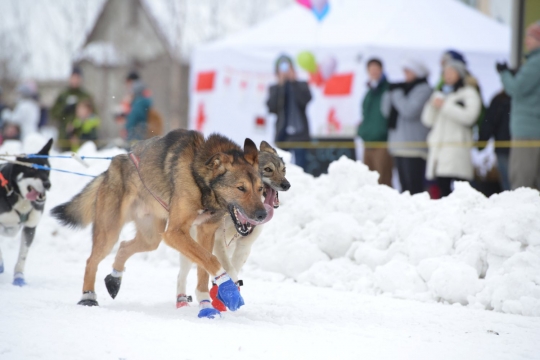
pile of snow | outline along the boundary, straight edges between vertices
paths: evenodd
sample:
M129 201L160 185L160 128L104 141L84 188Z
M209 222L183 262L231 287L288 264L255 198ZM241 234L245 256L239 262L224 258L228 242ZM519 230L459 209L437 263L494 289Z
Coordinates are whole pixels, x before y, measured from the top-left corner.
M282 204L254 247L249 265L268 271L277 272L302 283L373 294L387 294L397 297L464 305L510 313L534 316L540 316L540 197L538 191L524 188L486 198L467 183L457 183L455 193L442 200L430 200L427 193L411 196L377 184L378 175L361 163L343 157L330 165L329 174L314 178L293 165L288 165L288 178L292 185L291 190L280 194Z
M453 194L442 200L431 201L427 193L411 196L377 184L378 173L371 172L362 163L343 158L330 165L329 174L315 178L289 163L287 177L293 187L280 195L281 205L255 244L245 270L253 277L277 280L291 279L303 283L368 294L381 294L424 301L466 305L475 308L540 317L540 197L538 191L523 188L487 198L465 183L458 183ZM51 251L60 251L74 262L84 262L90 253L91 230L75 231L61 226L47 214L52 207L66 201L82 189L92 179L53 171L51 177L53 186L48 196L47 213L39 226L36 242L46 242ZM109 161L87 160L89 168L69 159L51 159L51 166L96 175L107 169ZM178 266L178 253L163 244L155 252L136 255L158 266ZM7 142L0 149L0 153L36 152L46 141L37 135L22 148L18 142ZM90 156L113 156L124 151L117 149L97 151L92 143L86 143L79 154ZM132 239L133 227L128 225L121 234L121 240ZM17 247L19 242L5 240L2 246Z

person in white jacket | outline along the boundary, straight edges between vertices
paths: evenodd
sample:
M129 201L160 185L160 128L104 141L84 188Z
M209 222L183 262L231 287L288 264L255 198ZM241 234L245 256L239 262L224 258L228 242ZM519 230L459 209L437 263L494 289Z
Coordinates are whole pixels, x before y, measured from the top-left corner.
M482 101L476 89L464 83L467 72L465 66L462 62L451 60L446 63L443 74L444 84L441 91L435 91L424 107L422 115L422 123L431 129L427 137L428 149L428 157L426 169L426 178L431 180L435 178L441 191L441 197L451 194L453 181L458 180L466 181L474 179L474 171L470 152L473 140L472 127L480 114L482 106Z
M40 115L40 108L35 98L37 94L37 88L34 82L27 82L20 85L17 90L19 95L19 98L13 111L6 121L8 124L17 125L20 130L20 140L22 141L30 134L38 131L38 127Z

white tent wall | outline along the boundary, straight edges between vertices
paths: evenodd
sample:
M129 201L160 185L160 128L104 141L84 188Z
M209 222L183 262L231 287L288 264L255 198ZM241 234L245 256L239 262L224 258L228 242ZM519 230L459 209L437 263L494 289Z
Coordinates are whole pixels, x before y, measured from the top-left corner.
M331 55L337 62L336 74L353 73L351 92L345 96L325 96L321 87L311 86L313 98L308 108L312 136L318 137L337 136L352 137L361 118L360 106L366 87L365 65L369 57L377 56L385 62L385 72L391 81L403 80L401 64L406 57L421 59L431 69L430 82L435 85L440 75L440 58L443 51L452 47L465 53L470 71L480 82L485 103L501 88L494 62L508 59L510 44L509 28L453 0L330 0L331 11L322 22L318 22L310 12L298 5L294 5L256 27L223 40L197 48L192 58L190 113L190 128L201 128L204 133L221 132L240 142L247 136L256 141L273 139L274 121L266 109L267 89L274 81L274 62L279 55L285 53L294 58L302 51L311 51L319 61ZM205 91L196 91L197 79L200 72L215 71L213 89ZM330 131L327 120L331 115L341 123L341 131ZM307 80L310 75L296 66L299 78ZM258 117L267 118L265 127L255 125Z

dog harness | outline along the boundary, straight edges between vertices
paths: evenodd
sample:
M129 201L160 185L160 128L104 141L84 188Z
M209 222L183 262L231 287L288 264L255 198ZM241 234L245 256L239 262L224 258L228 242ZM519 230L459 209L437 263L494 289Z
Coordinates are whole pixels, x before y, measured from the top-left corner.
M169 208L168 204L159 197L152 192L146 185L143 180L139 169L139 159L137 156L130 152L129 155L130 158L134 164L137 171L142 184L145 188L154 198L167 212L169 212Z

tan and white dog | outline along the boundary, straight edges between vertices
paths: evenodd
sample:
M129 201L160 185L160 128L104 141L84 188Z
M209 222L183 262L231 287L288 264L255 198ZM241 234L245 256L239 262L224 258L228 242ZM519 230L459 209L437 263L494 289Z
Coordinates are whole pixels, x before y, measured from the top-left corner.
M242 236L237 232L231 218L224 217L214 236L213 253L234 282L239 284L239 274L249 255L253 244L262 232L264 225L256 225L248 235ZM278 192L290 189L290 184L286 178L286 168L283 160L269 144L264 141L260 144L259 159L259 167L265 187L264 202L276 208L279 206ZM186 296L187 277L192 266L192 262L180 253L180 269L177 284L177 308L185 306L191 301L191 297ZM199 291L205 284L198 284L195 292L196 298L200 303L202 308L208 308L211 301L214 308L221 311L226 311L225 306L218 300L207 291ZM197 229L195 225L189 230L192 237L197 240ZM199 275L198 282L203 281ZM211 317L200 315L198 317ZM217 314L212 311L212 316ZM202 268L197 271L204 271Z

